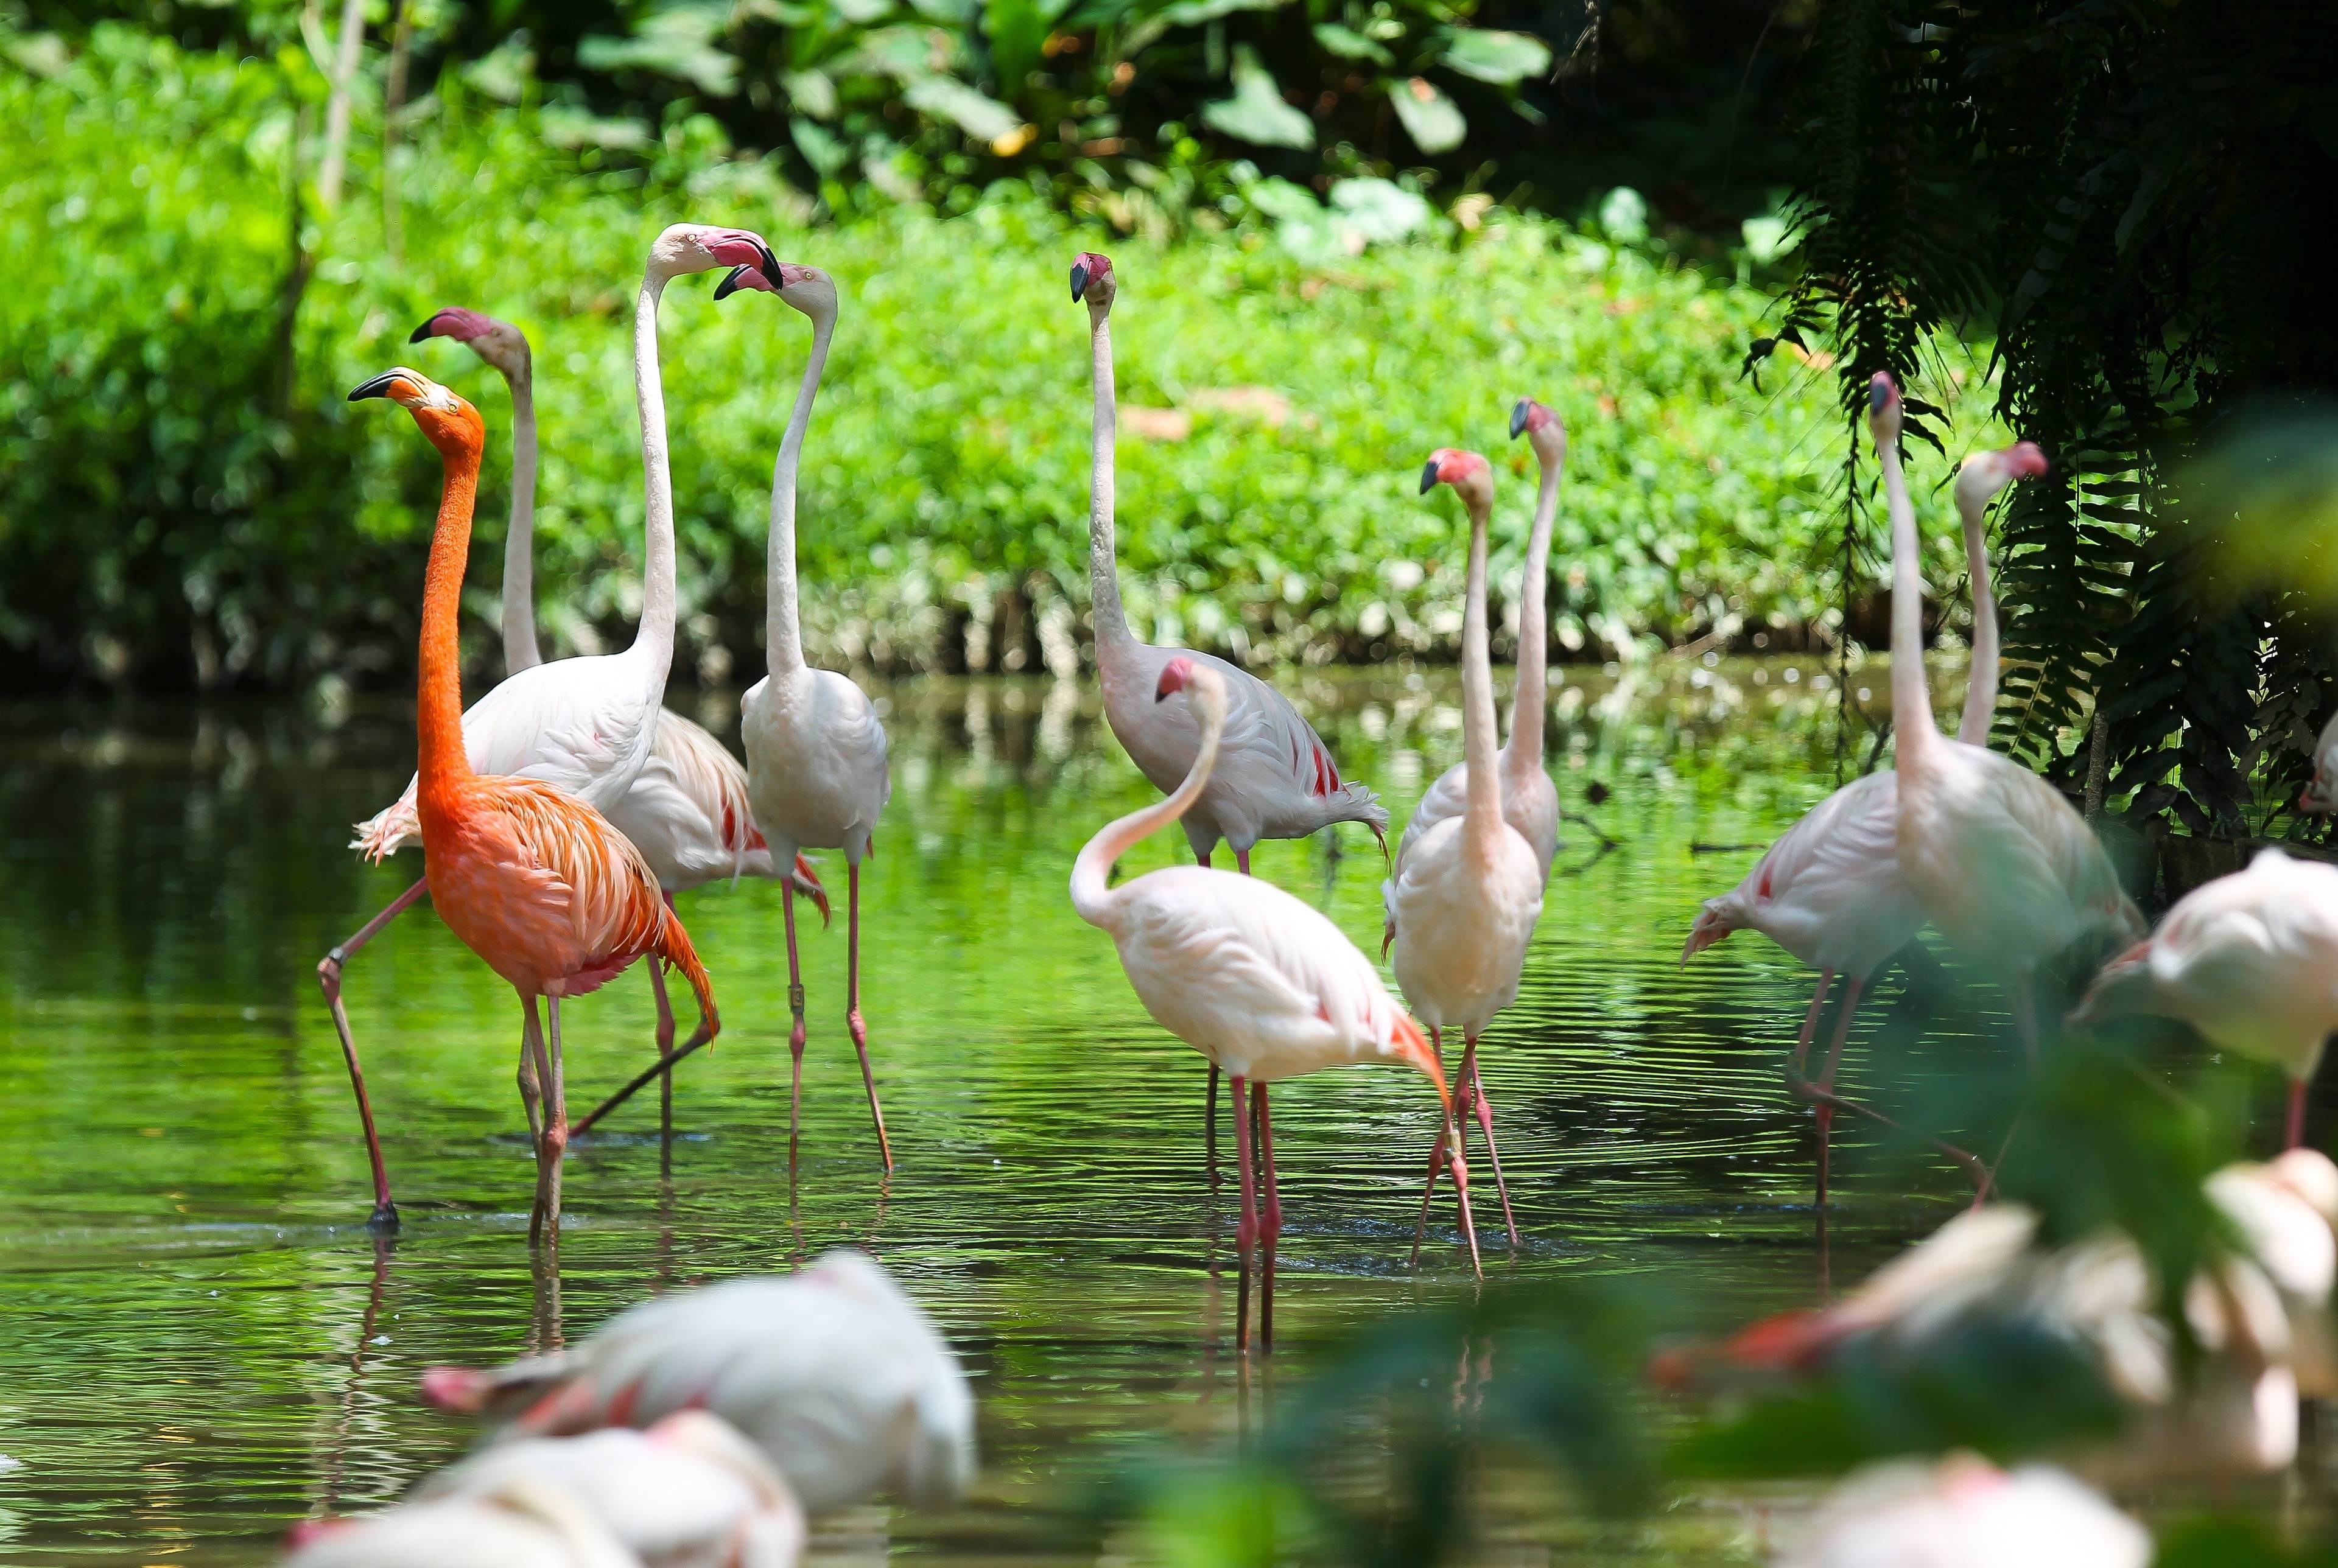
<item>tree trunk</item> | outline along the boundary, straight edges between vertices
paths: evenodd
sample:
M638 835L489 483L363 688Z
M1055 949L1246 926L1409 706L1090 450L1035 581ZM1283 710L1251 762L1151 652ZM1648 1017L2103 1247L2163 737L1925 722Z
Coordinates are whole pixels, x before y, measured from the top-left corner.
M414 9L408 0L398 0L386 80L380 178L384 249L392 271L402 267L402 231L395 158L398 115L406 101Z
M363 34L363 0L343 0L337 54L327 106L326 143L319 178L319 204L328 215L337 208L343 179L352 110L350 86L358 66Z

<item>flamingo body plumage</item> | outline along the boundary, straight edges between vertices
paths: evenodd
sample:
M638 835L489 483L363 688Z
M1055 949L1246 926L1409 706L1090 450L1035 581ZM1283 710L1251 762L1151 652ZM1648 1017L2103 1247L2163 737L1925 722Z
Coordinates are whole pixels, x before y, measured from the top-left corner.
M556 1485L534 1477L510 1480L476 1494L419 1501L357 1517L307 1522L294 1531L294 1548L281 1568L644 1568L641 1561L582 1503Z

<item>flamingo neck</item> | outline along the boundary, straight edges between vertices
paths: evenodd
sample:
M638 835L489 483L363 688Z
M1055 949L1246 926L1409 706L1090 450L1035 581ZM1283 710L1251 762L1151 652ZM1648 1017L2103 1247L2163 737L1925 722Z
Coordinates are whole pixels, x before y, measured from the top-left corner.
M1896 446L1884 445L1878 453L1890 516L1893 555L1893 587L1890 649L1897 769L1904 775L1940 740L1930 709L1924 671L1921 632L1922 588L1919 536Z
M675 530L665 411L659 359L657 315L667 275L654 270L646 273L637 300L634 337L634 366L645 482L645 540L643 612L631 655L647 666L656 690L662 691L671 665L674 640L676 585Z
M419 646L418 705L418 801L427 810L446 804L472 776L462 730L459 633L459 607L475 509L480 459L477 446L450 450L445 454L442 498L427 562Z
M1488 646L1487 593L1489 502L1469 502L1470 523L1462 656L1462 696L1467 789L1464 819L1464 839L1473 849L1488 853L1503 830L1501 787L1495 739L1496 720Z
M1089 564L1093 628L1100 665L1109 652L1115 655L1132 643L1117 583L1115 521L1115 492L1116 397L1113 353L1109 331L1109 308L1091 308L1091 368L1093 400Z
M1547 623L1546 600L1549 547L1554 524L1562 465L1546 460L1541 464L1540 485L1522 572L1519 628L1511 727L1503 752L1503 762L1512 779L1526 779L1542 768L1547 683Z
M533 611L532 540L538 455L537 426L532 395L532 366L524 363L519 371L508 377L513 403L514 446L511 505L505 554L501 627L507 674L542 663Z
M832 310L814 314L811 349L775 465L767 551L768 583L766 642L767 668L773 676L788 677L806 668L801 636L796 556L796 509L801 455L816 395L821 381L836 318Z
M1112 821L1092 837L1076 859L1070 884L1073 906L1084 920L1101 928L1113 930L1118 907L1127 888L1113 889L1107 884L1112 867L1130 848L1181 818L1205 789L1217 756L1224 721L1223 701L1203 705L1201 745L1193 766L1177 789L1163 800Z
M1987 500L1970 502L1959 497L1968 563L1972 610L1971 657L1967 692L1958 730L1958 740L1977 746L1987 746L1999 673L1999 632L1994 602L1986 533Z

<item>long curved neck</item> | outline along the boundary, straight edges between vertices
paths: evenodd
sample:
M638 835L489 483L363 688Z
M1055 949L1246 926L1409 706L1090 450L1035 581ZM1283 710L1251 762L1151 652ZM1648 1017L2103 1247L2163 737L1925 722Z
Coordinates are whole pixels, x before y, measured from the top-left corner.
M525 365L508 378L513 403L514 446L511 506L505 556L501 627L507 674L541 663L533 610L532 537L538 454L536 421L532 395L532 366Z
M796 508L801 454L836 321L832 311L814 316L811 350L775 464L767 550L767 667L773 675L790 675L804 668L800 623L796 559Z
M645 480L645 538L643 612L632 654L650 665L661 688L670 669L674 640L676 584L674 514L657 336L658 307L667 279L660 272L646 273L637 301L634 342L635 376Z
M1893 555L1893 592L1891 628L1891 654L1896 766L1903 772L1939 740L1930 705L1923 662L1921 630L1922 595L1920 545L1914 513L1908 495L1896 446L1885 445L1878 452L1891 523Z
M1544 722L1547 700L1547 618L1546 601L1549 545L1554 525L1561 465L1545 459L1541 465L1540 485L1524 563L1520 595L1520 617L1511 727L1503 752L1503 762L1514 778L1528 775L1542 767Z
M1117 649L1131 642L1117 582L1115 525L1116 413L1114 359L1109 331L1109 309L1091 308L1092 432L1089 574L1091 581L1092 622L1100 662L1107 647Z
M1488 853L1503 830L1501 789L1495 739L1496 720L1488 646L1487 598L1488 505L1471 504L1462 656L1462 692L1467 791L1464 817L1464 839L1472 849Z
M1958 731L1958 740L1977 746L1987 746L1999 674L1999 632L1994 603L1986 534L1987 501L1969 505L1960 497L1969 571L1972 612L1971 659L1965 701Z
M446 453L442 499L427 562L420 638L418 698L418 743L420 799L439 802L472 777L462 731L459 634L459 608L475 508L481 455L476 447Z
M1125 889L1115 890L1107 885L1112 867L1130 848L1181 818L1201 794L1211 778L1225 720L1222 704L1204 710L1201 746L1191 769L1176 789L1163 800L1110 822L1089 840L1076 859L1070 887L1075 910L1089 924L1108 929Z

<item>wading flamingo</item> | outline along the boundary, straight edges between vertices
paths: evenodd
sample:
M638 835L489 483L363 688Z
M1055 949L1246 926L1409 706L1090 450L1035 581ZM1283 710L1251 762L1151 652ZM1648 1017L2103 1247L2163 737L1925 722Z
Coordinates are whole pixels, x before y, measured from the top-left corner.
M538 1168L530 1240L550 1229L556 1242L563 1157L568 1138L560 1035L560 1001L591 992L644 955L681 968L702 1010L699 1032L712 1039L719 1026L712 989L682 924L659 897L654 877L638 851L577 795L540 780L476 772L467 754L460 707L458 616L483 439L477 410L414 370L398 367L351 391L350 402L384 397L408 408L444 460L444 493L429 554L419 652L418 824L423 842L427 887L444 923L519 994L525 1013L524 1042L536 1074L521 1082L531 1127L539 1122L531 1088L539 1082L549 1101L535 1143ZM546 1003L549 1044L535 1003Z
M538 780L567 790L598 811L606 811L629 791L650 758L673 651L675 606L674 523L657 341L657 307L671 278L771 257L762 240L748 230L676 224L662 232L651 249L636 305L634 353L645 476L645 544L642 617L634 645L621 654L563 660L515 671L463 716L462 739L472 769L481 774ZM318 975L344 1052L368 1148L377 1200L368 1224L394 1230L398 1218L358 1054L340 993L345 963L427 889L419 880L319 963ZM398 801L359 826L353 846L377 862L418 840L418 774ZM523 1051L517 1075L532 1137L540 1137L534 1065Z
M770 878L775 872L767 843L752 820L744 769L710 730L669 708L660 707L649 758L630 789L604 812L650 862L666 898L722 878L744 875ZM541 664L533 604L532 541L538 457L530 344L519 327L463 307L442 309L413 331L411 344L441 336L462 343L505 377L514 405L514 448L511 512L506 535L500 624L507 674ZM675 1022L659 968L648 968L657 1014L655 1045L662 1063L673 1050ZM789 880L796 895L810 898L827 919L828 897L809 861L797 856ZM671 1065L660 1072L662 1132L672 1132ZM629 1087L575 1124L579 1135L633 1092Z
M743 289L772 293L812 321L812 341L803 377L775 462L769 526L766 650L768 672L741 700L749 797L775 859L792 859L801 848L841 848L849 867L847 1027L856 1048L884 1169L894 1168L869 1051L860 992L861 866L891 790L886 731L868 695L848 676L806 664L800 632L796 560L797 478L802 446L838 317L838 295L832 278L815 267L775 262L770 275L752 265L736 268L714 291L718 300ZM791 1014L791 1171L795 1167L807 1012L792 900L783 898Z
M1896 855L1902 875L1925 916L1947 940L2006 985L2026 1049L2033 1062L2038 1046L2031 984L2038 967L2088 936L2102 933L2126 943L2144 936L2146 926L2092 830L2059 792L2028 769L1978 744L1944 737L1934 726L1922 662L1920 560L1916 523L1897 452L1902 416L1900 395L1889 374L1879 371L1870 382L1870 420L1892 524L1894 583L1891 638L1897 807Z
M1070 296L1087 306L1091 327L1092 420L1089 570L1096 665L1105 716L1115 737L1146 778L1166 795L1190 776L1201 744L1198 726L1185 703L1167 710L1152 699L1162 671L1173 659L1216 669L1227 693L1226 728L1220 760L1182 824L1198 865L1207 868L1221 840L1231 848L1241 873L1249 874L1251 850L1261 838L1300 838L1342 821L1369 826L1386 855L1388 811L1362 783L1344 783L1328 748L1286 697L1266 682L1216 655L1143 643L1130 631L1120 596L1115 534L1116 389L1109 320L1117 282L1108 257L1082 251L1070 269ZM1219 1069L1213 1062L1209 1074L1205 1134L1210 1169L1213 1173Z
M423 1395L438 1407L498 1420L503 1440L581 1433L608 1426L648 1426L676 1411L701 1407L722 1418L758 1445L815 1516L886 1492L918 1505L947 1504L960 1494L975 1473L973 1401L958 1363L924 1313L876 1263L859 1252L840 1249L792 1277L741 1279L659 1298L623 1312L574 1347L493 1371L437 1367L422 1375Z
M1862 995L1872 974L1918 934L1924 916L1900 869L1897 854L1898 785L1896 771L1866 774L1826 798L1776 841L1735 888L1704 902L1684 947L1681 962L1743 928L1759 931L1821 975L1803 1024L1788 1073L1795 1091L1813 1098L1819 1143L1816 1201L1827 1203L1832 1123L1839 1105L1894 1126L1870 1109L1834 1093L1836 1069ZM1999 641L1987 548L1986 514L1989 501L2010 483L2047 473L2048 462L2033 442L1968 456L1954 485L1970 567L1974 626L1971 661L1958 741L1985 747L1997 690ZM1803 1077L1821 1011L1838 975L1846 982L1823 1067L1815 1086ZM1945 1144L1939 1146L1979 1182L1987 1175L1970 1155Z
M1201 740L1192 770L1166 799L1107 824L1081 849L1071 876L1070 900L1082 919L1112 936L1128 979L1151 1016L1231 1077L1241 1194L1237 1348L1248 1346L1248 1289L1253 1246L1262 1247L1260 1338L1262 1350L1272 1350L1274 1266L1281 1220L1267 1085L1325 1067L1381 1059L1409 1063L1430 1079L1443 1104L1445 1138L1454 1162L1462 1226L1475 1269L1478 1253L1451 1098L1437 1054L1389 994L1373 965L1327 917L1302 901L1266 882L1200 866L1157 869L1113 888L1107 883L1113 865L1133 845L1180 818L1204 792L1218 755L1228 708L1227 683L1214 664L1179 655L1169 659L1157 678L1156 702L1185 691ZM1251 1117L1241 1113L1244 1084L1251 1084L1258 1148L1253 1161Z
M759 1449L728 1422L703 1410L683 1410L664 1417L644 1430L606 1429L572 1437L530 1439L490 1446L424 1480L412 1494L415 1502L496 1494L514 1483L557 1485L595 1517L649 1568L791 1568L802 1555L807 1535L803 1509L783 1478Z
M1478 1037L1494 1016L1515 999L1528 947L1543 903L1544 874L1534 843L1505 818L1505 771L1496 758L1496 720L1488 642L1487 562L1493 483L1490 466L1477 453L1447 448L1433 453L1421 476L1423 495L1440 483L1453 486L1469 517L1461 659L1465 807L1460 815L1408 828L1394 871L1382 890L1388 926L1394 931L1393 970L1408 1004L1430 1030L1432 1049L1440 1052L1444 1029L1462 1031L1464 1052L1455 1080L1460 1100L1456 1136L1464 1139L1472 1107L1487 1142L1512 1250L1519 1240L1495 1146L1490 1105L1476 1093ZM1441 1154L1431 1151L1429 1185L1433 1190ZM1425 1227L1429 1194L1424 1191L1421 1219ZM1537 750L1532 771L1541 776Z
M532 1478L510 1481L482 1494L408 1504L355 1518L304 1521L290 1533L292 1550L281 1568L643 1568L643 1563L584 1504L558 1485Z
M2097 975L2070 1022L2084 1024L2125 1015L2149 1014L2182 1019L2216 1046L2280 1067L2290 1080L2286 1147L2303 1143L2307 1092L2331 1033L2338 1030L2338 867L2294 858L2270 848L2260 852L2246 869L2207 882L2174 905L2152 935L2110 961Z
M1877 1462L1855 1472L1821 1501L1805 1540L1778 1559L1778 1568L2145 1568L2154 1556L2151 1537L2144 1528L2080 1481L2048 1465L2026 1465L2009 1473L1968 1452L1936 1459Z

